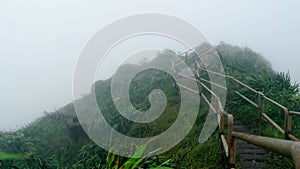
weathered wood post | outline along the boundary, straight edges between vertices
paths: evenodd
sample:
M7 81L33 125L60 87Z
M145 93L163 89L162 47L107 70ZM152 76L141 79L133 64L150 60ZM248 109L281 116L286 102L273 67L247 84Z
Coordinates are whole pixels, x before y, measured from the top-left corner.
M285 118L285 123L284 121L285 127L285 131L284 136L285 134L285 139L287 140L291 139L289 137L289 135L291 131L291 117L288 109L286 108L282 109L284 110Z
M233 121L233 117L234 116L230 115L228 117L228 140L229 156L229 166L233 168L237 167L236 166L236 138L232 136L234 122Z

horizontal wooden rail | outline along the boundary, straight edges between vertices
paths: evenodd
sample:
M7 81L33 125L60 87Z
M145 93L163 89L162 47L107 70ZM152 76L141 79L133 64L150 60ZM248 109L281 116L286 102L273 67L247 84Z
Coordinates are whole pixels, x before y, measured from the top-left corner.
M249 86L240 81L235 78L231 76L226 76L229 78L233 80L244 87L257 94L258 91L257 91Z
M300 117L300 112L290 111L289 113L292 115L299 115Z
M206 85L199 81L197 81L201 86L205 88L208 92L212 94L214 97L219 98L213 91L209 89L210 88L206 86Z
M258 105L249 99L248 98L237 91L234 90L234 94L235 93L251 104L255 107L258 108Z
M196 94L199 94L199 92L188 87L182 84L178 83L177 84L177 85L182 87L183 88Z
M227 90L227 87L222 86L216 83L210 81L203 78L200 78L200 81L203 81L207 83L211 83L210 84L223 89L226 90Z
M300 142L300 140L298 138L291 134L288 134L288 137L292 140L298 142Z
M221 76L226 78L227 76L224 74L216 72L206 69L205 69L198 67L198 69L205 71L209 73L210 73ZM196 61L196 65L199 66L199 65Z
M286 133L285 132L284 129L283 129L275 122L266 114L264 113L262 113L262 116L272 125L282 134Z
M224 110L224 107L223 107L219 97L211 90L204 84L202 82L198 81L196 81L210 93L214 96L216 100L214 101L216 101L216 105L215 105L217 112L217 114L221 114Z
M202 93L201 94L201 95L212 110L215 113L221 113L216 110L222 111L225 108L223 108L221 103L219 97L203 83L199 80L192 78L180 73L176 72L176 71L174 68L173 71L179 75L185 78L196 81L196 82L204 88L211 94L215 97L217 104L215 107L210 103L206 96ZM180 86L194 93L196 93L198 92L182 84L178 83L176 83Z
M206 96L202 93L200 94L205 101L209 106L214 113L218 113L220 112L217 112L216 107L213 106L209 101ZM197 91L190 88L182 84L178 83L177 82L178 86L179 86L183 88L196 94L199 94L199 92L197 92ZM216 100L218 104L215 106L220 106L220 102L218 98L215 98L218 100ZM210 92L215 95L211 90ZM219 110L222 110L222 108L219 108Z
M209 101L206 96L202 93L201 94L202 97L209 106L214 113L217 113L216 109L214 107Z
M177 75L181 75L179 76L186 78L190 80L196 81L198 80L193 77L190 77L181 73L177 72L176 71Z
M292 137L294 136L290 134L291 130L292 126L291 128L292 122L291 117L287 108L286 107L271 99L262 94L261 95L263 99L264 100L268 101L274 105L278 107L284 111L285 118L284 119L284 133L283 133L285 137L285 139L291 139L296 141L295 137ZM274 127L278 129L278 127L275 127L277 126L271 123ZM280 129L279 131L282 133L282 132Z
M264 95L262 97L266 100L272 103L280 108L285 111L287 111L287 108L284 106L273 100L269 98Z

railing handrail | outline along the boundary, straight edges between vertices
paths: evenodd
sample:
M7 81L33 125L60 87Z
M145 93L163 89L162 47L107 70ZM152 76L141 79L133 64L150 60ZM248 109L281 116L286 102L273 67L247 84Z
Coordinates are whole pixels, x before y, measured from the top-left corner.
M204 88L211 94L216 98L218 104L222 111L222 109L223 109L221 105L220 99L219 99L218 95L211 90L210 90L208 86L207 86L203 83L200 81L202 79L199 80L194 78L192 78L183 74L182 74L179 72L173 67L173 71L177 74L185 78L195 81ZM177 82L177 84L195 93L196 91L184 85ZM204 94L204 97L208 104L209 104L207 97Z
M255 107L258 108L258 105L242 94L237 91L234 90L234 94L235 93L251 104Z
M193 79L204 88L217 99L218 104L214 107L208 100L206 96L202 93L200 94L213 111L215 113L220 117L219 127L221 143L229 163L230 167L235 168L236 162L236 139L240 139L250 143L261 147L274 152L293 158L296 169L300 169L300 143L279 139L254 135L250 135L233 131L233 116L230 114L225 112L223 107L218 96L212 91L204 84L202 82L210 83L210 84L227 90L227 87L209 81L205 79L200 77L198 70L204 70L211 73L227 78L231 79L235 82L246 88L254 93L258 96L258 104L257 104L242 94L235 90L233 90L234 92L253 106L257 108L262 117L264 118L278 130L285 135L285 139L291 139L295 141L299 141L300 140L291 134L291 119L292 115L300 115L300 112L290 111L284 106L266 96L262 93L245 84L234 77L226 75L209 70L202 69L196 61L195 72L199 80L184 75L177 72L177 74L190 79ZM264 112L264 101L268 101L274 105L280 108L284 111L285 115L284 126L284 130ZM227 142L226 139L224 125L225 116L228 120L228 129ZM283 150L279 145L283 145L281 144L286 144ZM173 62L173 69L175 72L175 65ZM262 139L265 141L258 141ZM274 145L270 144L274 142Z
M283 110L286 111L288 110L286 107L271 99L263 94L262 97L270 102Z
M234 90L234 92L255 107L262 110L258 110L264 118L269 122L278 130L283 134L284 134L286 139L292 139L293 141L289 141L280 139L278 139L278 143L271 148L275 148L273 149L272 149L268 147L262 147L272 151L293 158L295 166L296 169L300 169L300 143L292 142L295 141L299 141L300 140L291 134L290 135L291 127L291 115L300 115L300 112L290 111L284 106L277 102L264 95L262 92L257 91L249 86L245 84L233 77L229 76L226 75L227 78L230 78L244 87L245 87L256 94L263 99L260 100L262 101L261 105L255 103L248 98L237 91ZM264 111L264 101L266 100L270 102L284 111L285 115L285 129L283 129L270 118ZM241 139L241 137L237 136L238 132L234 132L231 128L233 126L228 126L228 149L225 148L224 141L222 134L221 137L225 153L227 151L229 151L229 155L228 153L225 154L229 157L229 163L230 165L234 165L236 161L235 157L236 155L236 151L234 147L236 143L235 138ZM290 148L292 147L291 145L289 149L286 150L289 154L278 152L278 148L277 150L276 147L280 147L279 144L284 142L285 144L286 142L293 143L294 148ZM261 138L263 136L252 136L256 138L253 140L257 140L257 138ZM256 145L260 146L259 143L266 143L266 140L265 142L260 142L254 145ZM247 142L254 144L253 142L242 139ZM264 138L272 140L273 138L266 137ZM267 142L268 144L265 145L270 145L270 142ZM224 118L220 119L224 120ZM212 71L209 72L212 73ZM223 123L225 122L220 122ZM244 133L239 133L242 134Z
M291 118L292 115L300 115L300 112L290 111L286 107L270 98L264 95L263 93L256 90L240 81L234 77L227 75L221 75L221 74L210 70L206 70L201 68L197 68L199 69L225 77L232 79L234 81L239 84L248 89L259 96L262 97L263 105L260 106L252 101L248 98L237 91L234 90L234 93L238 95L252 105L257 108L263 110L259 110L261 114L261 116L265 118L268 122L278 130L279 130L280 133L284 134L286 139L291 139L295 141L299 141L299 139L294 136L290 133L291 131L291 127L292 123ZM263 109L264 107L264 102L265 100L269 101L269 102L283 110L285 115L284 126L284 130L266 114Z
M177 74L185 78L196 81L199 85L200 85L213 96L214 96L218 104L214 106L208 100L206 96L202 93L200 94L205 101L209 106L213 112L217 114L220 119L219 123L219 127L221 143L225 153L225 155L229 160L229 165L233 168L235 168L236 160L236 142L234 138L233 138L231 134L233 131L233 117L230 113L225 112L223 107L218 96L204 84L200 81L203 81L209 83L218 87L223 87L221 88L226 89L228 88L222 86L215 83L212 83L202 78L199 78L199 80L192 78L178 72L175 68L175 64L173 62L173 71ZM224 125L224 117L227 117L228 121L228 130L227 141L226 139ZM195 92L194 90L177 82L178 85L184 88L193 92Z
M299 115L300 117L300 112L292 111L288 112L292 115Z

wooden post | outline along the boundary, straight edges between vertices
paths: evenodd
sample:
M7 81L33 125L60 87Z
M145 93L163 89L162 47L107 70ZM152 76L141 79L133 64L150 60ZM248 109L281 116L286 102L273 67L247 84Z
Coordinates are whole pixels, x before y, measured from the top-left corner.
M283 108L285 115L285 123L284 121L285 126L284 130L285 130L284 136L286 140L289 140L290 139L289 136L291 129L291 124L290 123L291 121L289 112L287 108L285 108L284 110Z
M292 131L292 113L291 115L289 111L288 114L288 125L289 135ZM289 136L289 138L290 138L290 137Z
M260 92L256 93L258 94L258 105L257 103L258 107L258 117L261 117L262 108L261 110L262 106L262 97Z
M220 124L219 122L220 126L220 133L223 134L224 134L224 113L223 112L221 113Z
M260 118L261 116L264 112L265 103L264 94L260 92L256 93L258 94L258 112Z
M235 168L236 166L236 138L232 136L234 122L233 124L233 117L234 116L230 115L228 117L228 140L229 156L229 163L230 167Z
M258 118L260 121L259 125L259 129L262 129L265 124L264 121L265 123L263 115L264 111L265 103L264 94L260 92L257 92L258 98Z
M291 154L295 165L295 169L300 169L300 143L294 143L291 148Z

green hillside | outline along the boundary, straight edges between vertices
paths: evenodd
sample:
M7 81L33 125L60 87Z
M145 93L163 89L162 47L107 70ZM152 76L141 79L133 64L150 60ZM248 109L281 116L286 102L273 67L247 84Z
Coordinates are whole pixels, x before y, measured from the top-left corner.
M202 128L206 119L208 107L205 103L201 102L196 123L185 139L172 149L160 156L142 159L130 159L113 155L100 148L91 141L84 143L74 144L70 144L66 121L76 116L73 103L69 104L52 113L45 113L43 117L14 132L4 132L0 133L0 168L55 168L59 169L70 168L86 169L91 168L193 168L209 168L214 169L221 168L219 134L217 130L205 143L199 145L198 140ZM164 91L168 101L166 108L161 116L156 120L148 124L137 123L127 120L119 114L113 103L111 92L111 79L96 82L90 91L96 95L98 104L105 118L116 130L129 136L140 137L154 136L164 131L171 126L176 119L180 105L180 94L179 87L174 85L174 80L168 74L158 70L152 69L138 74L133 80L129 89L131 101L135 108L141 111L149 109L150 105L148 96L151 91L158 88ZM289 74L273 70L271 64L259 54L248 48L243 48L222 43L215 47L225 68L226 74L230 75L242 81L255 89L264 93L269 97L286 106L291 110L300 110L300 106L299 85L291 81ZM258 129L257 121L261 119L257 116L257 111L242 100L228 92L227 96L226 111L232 113L235 117L241 119L250 126L253 131L258 134L263 135L282 138L278 132L266 123L262 123ZM274 164L274 168L291 168L294 164L288 159L274 154L271 162ZM171 55L177 54L170 50L166 50L161 53L152 61L144 64L160 64L162 59L169 61ZM278 124L283 125L282 117L278 110L270 105L266 105L269 114ZM293 119L293 127L292 131L296 136L300 136L300 119ZM125 73L130 70L139 69L139 65L125 65L120 68L120 72ZM191 54L186 59L187 63L193 61L195 55ZM137 147L135 152L142 152L145 147ZM240 88L244 95L248 95L247 91ZM83 102L90 95L82 97ZM168 64L172 64L170 60Z

